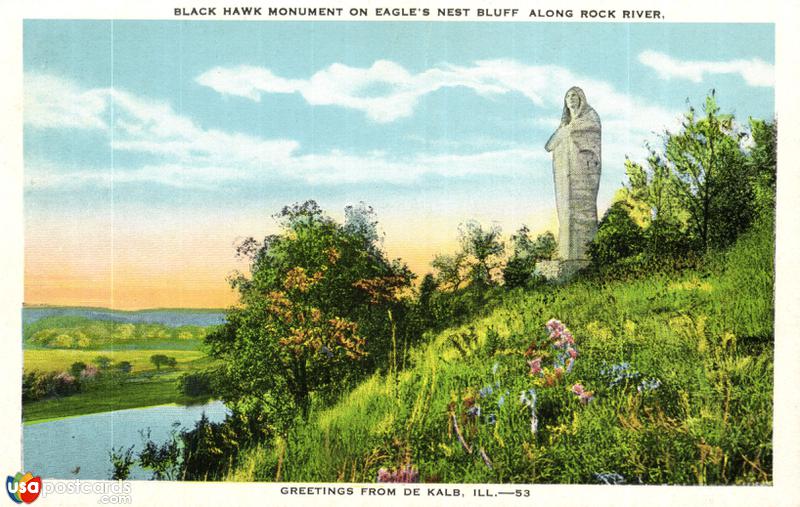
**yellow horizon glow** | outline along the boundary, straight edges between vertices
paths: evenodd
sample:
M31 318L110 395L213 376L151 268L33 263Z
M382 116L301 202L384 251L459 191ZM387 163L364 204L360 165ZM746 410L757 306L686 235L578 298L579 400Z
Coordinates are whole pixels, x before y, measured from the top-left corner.
M247 271L247 263L235 258L234 245L236 239L252 235L258 239L271 231L260 216L204 216L202 220L184 221L178 224L155 226L138 217L114 224L109 217L77 217L38 219L35 228L28 226L26 232L24 305L89 306L125 310L156 308L226 308L236 303L239 297L229 286L227 278L234 271ZM389 259L400 258L420 277L432 270L430 263L436 254L454 253L458 247L458 218L432 214L411 222L405 213L381 219L380 227L385 232L384 248ZM555 232L555 212L527 216L530 224L548 224L532 231L534 235L548 229ZM514 217L501 224L505 240L520 226L519 217ZM485 226L491 221L477 217ZM409 223L423 224L410 228Z

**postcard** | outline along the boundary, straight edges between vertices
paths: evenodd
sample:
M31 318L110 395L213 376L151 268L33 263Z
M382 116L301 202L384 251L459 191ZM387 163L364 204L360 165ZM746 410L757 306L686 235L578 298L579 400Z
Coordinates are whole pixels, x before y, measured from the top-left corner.
M794 217L797 57L791 54L798 8L774 3L701 6L688 2L414 3L338 2L97 4L86 1L8 8L3 131L4 223L8 236L2 310L6 350L3 460L10 501L48 505L124 504L415 505L560 505L797 504L796 381Z

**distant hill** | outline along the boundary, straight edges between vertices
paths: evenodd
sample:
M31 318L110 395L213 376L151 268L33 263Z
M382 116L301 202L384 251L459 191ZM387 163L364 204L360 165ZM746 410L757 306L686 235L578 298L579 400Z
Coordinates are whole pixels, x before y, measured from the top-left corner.
M22 311L22 318L23 326L31 324L43 318L66 316L84 317L93 320L103 320L121 323L145 323L162 324L169 327L192 326L204 326L218 325L224 323L225 313L223 309L152 309L132 311L116 310L104 308L82 307L32 306L23 306Z

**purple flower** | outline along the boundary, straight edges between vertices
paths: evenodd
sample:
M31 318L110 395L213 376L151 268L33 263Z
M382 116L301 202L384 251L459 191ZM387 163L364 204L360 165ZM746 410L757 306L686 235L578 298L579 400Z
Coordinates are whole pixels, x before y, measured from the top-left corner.
M378 471L378 473L377 482L381 483L385 483L392 482L392 475L387 469L382 467Z

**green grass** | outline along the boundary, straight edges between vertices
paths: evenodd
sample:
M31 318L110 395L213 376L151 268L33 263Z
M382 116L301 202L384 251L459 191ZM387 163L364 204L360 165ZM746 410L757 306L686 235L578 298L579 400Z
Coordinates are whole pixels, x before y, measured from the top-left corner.
M377 374L347 394L334 407L315 410L307 424L298 426L289 434L243 453L227 479L249 481L374 482L378 469L411 465L419 470L422 482L597 483L596 473L619 473L630 483L671 484L718 484L769 483L772 479L773 300L773 235L769 224L742 237L732 250L711 260L705 269L633 280L594 282L586 280L532 291L510 291L488 316L443 332L412 353L411 367L394 378ZM551 317L563 321L574 334L580 354L574 370L555 386L546 387L530 373L523 353ZM603 369L626 361L639 377L613 385ZM532 434L530 410L520 402L520 392L536 388L538 429ZM578 381L595 394L594 401L582 405L569 388ZM469 397L482 406L483 414L477 421L465 414ZM644 379L659 379L661 387L641 392L636 387ZM451 419L454 415L469 451L459 441ZM477 392L490 385L495 393L484 397ZM489 413L496 415L495 425L486 420ZM501 407L497 399L507 392Z
M176 382L181 371L165 371L148 377L134 376L129 381L122 383L111 383L67 397L45 400L24 404L22 412L23 420L26 424L93 413L174 403L187 404L202 401L204 398L194 398L183 396L178 392ZM142 382L135 381L142 378Z
M24 354L24 361L23 365L25 371L68 371L72 363L79 362L90 364L95 363L95 358L99 356L109 357L115 364L126 360L132 364L134 373L151 370L157 370L150 360L151 355L162 354L176 358L179 367L183 364L204 357L204 353L197 350L141 349L129 350L85 350L63 349L25 349Z
M85 351L81 350L46 349L48 350L24 350L24 366L26 371L63 371L78 360L90 365L98 355L107 356L115 362L128 361L134 366L130 375L119 374L110 369L113 378L100 379L86 384L82 392L70 396L42 400L23 404L22 416L25 423L38 422L60 418L107 411L175 403L185 404L203 401L202 397L186 397L177 390L177 380L183 373L200 370L213 365L214 361L201 351L167 350ZM150 356L159 353L177 358L176 368L162 367L159 372L149 360Z

